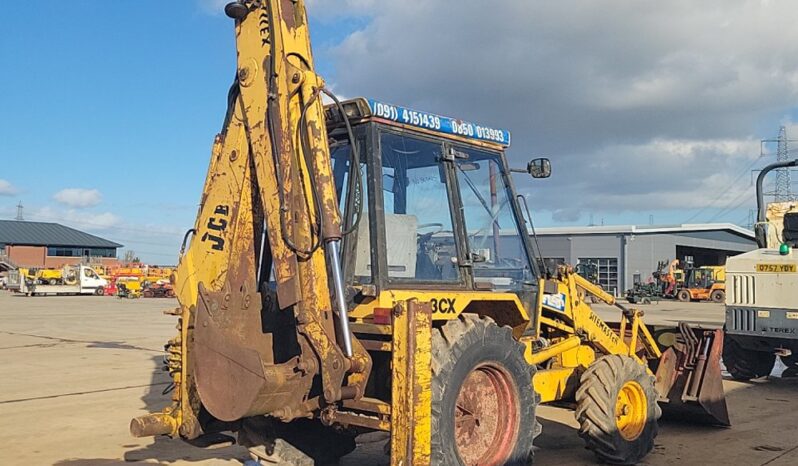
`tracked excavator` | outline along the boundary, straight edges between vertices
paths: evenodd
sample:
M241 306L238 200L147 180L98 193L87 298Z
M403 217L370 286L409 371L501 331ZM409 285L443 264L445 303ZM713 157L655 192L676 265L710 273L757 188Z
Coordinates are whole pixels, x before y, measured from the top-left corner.
M237 68L222 129L214 141L196 223L186 235L174 279L179 334L167 343L165 365L173 379L172 404L162 411L132 419L130 429L134 436L169 435L200 446L239 441L260 461L305 464L332 462L355 449L355 435L377 431L388 432L391 465L522 465L532 461L534 437L540 432L535 410L540 403L559 403L573 408L587 446L604 462L632 465L652 450L662 406L685 412L683 418L729 424L718 365L722 333L680 326L676 345L660 349L638 311L619 305L614 297L564 266L552 271L538 268L525 198L516 195L511 172L522 171L538 179L550 176L550 161L536 158L524 169L510 170L505 155L511 133L499 129L367 99L337 100L314 70L304 0L230 2L224 12L235 21ZM584 300L590 295L619 308L619 324L606 324ZM324 107L321 94L329 94L333 103Z

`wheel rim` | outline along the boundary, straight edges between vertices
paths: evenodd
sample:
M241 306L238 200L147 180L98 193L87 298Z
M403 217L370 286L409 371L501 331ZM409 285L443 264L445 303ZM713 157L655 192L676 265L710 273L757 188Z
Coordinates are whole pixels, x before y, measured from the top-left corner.
M517 392L511 377L507 371L495 364L483 364L471 371L461 386L455 406L455 443L461 460L467 466L504 464L512 452L518 433L519 417Z
M632 441L638 438L641 434L646 424L647 410L647 403L645 394L640 384L634 381L628 381L622 387L617 396L615 410L616 425L617 429L623 438L628 441Z

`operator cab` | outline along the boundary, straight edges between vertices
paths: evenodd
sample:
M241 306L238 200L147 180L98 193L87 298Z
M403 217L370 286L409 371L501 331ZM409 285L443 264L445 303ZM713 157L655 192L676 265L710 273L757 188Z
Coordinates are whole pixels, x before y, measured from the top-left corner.
M784 243L793 248L798 247L798 212L789 212L784 215L782 235Z
M343 261L347 283L366 296L374 296L382 290L413 289L504 291L525 295L537 289L538 272L529 239L524 218L516 200L504 152L510 142L510 132L361 98L343 102L342 106L350 122L354 140L359 152L360 176L364 186L350 185L352 156L350 140L343 116L336 105L325 108L337 193L346 230L353 230L344 240ZM539 178L547 177L551 169L547 159L536 159L523 171Z

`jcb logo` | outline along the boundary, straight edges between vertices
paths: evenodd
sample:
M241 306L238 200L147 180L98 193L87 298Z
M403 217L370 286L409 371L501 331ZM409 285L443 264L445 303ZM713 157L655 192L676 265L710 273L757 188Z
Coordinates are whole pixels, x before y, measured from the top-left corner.
M456 313L455 304L456 298L447 298L434 298L430 300L432 308L432 313Z
M203 234L201 238L202 242L211 241L211 249L220 251L224 251L225 241L222 235L229 224L226 217L229 215L229 206L223 205L217 205L214 211L214 214L218 215L218 218L214 217L209 217L206 227L209 230Z

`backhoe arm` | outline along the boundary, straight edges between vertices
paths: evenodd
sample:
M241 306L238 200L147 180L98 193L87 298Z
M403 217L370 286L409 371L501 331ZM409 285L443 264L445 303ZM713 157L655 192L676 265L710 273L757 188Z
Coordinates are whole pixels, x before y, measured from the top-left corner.
M161 414L130 425L136 435L163 433L193 438L210 429L199 419L202 406L216 421L235 422L245 417L268 414L286 421L315 415L338 400L362 397L371 363L368 354L349 332L338 253L342 234L320 94L325 82L314 73L304 1L234 1L224 11L234 19L238 54L236 78L228 97L229 106L222 131L215 139L192 241L180 259L175 281L181 314L180 336L167 344L169 367L175 382L174 405ZM320 375L320 387L312 382Z

